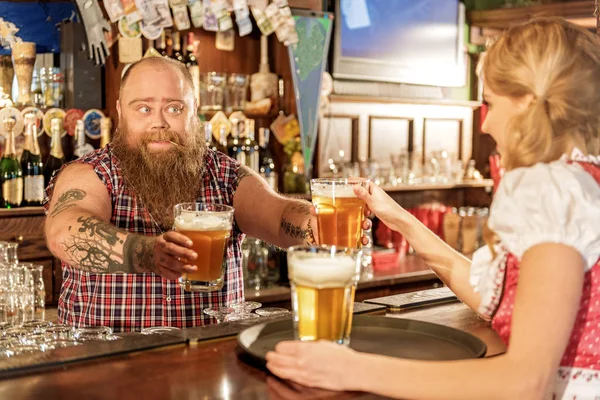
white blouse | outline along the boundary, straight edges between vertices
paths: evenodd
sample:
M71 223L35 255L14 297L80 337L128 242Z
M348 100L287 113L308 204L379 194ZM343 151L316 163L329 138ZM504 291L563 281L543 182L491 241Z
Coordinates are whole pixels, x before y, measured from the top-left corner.
M503 176L492 203L488 223L489 228L500 238L501 245L496 247L497 255L494 260L487 246L478 249L473 255L469 281L482 298L478 311L484 318L491 318L496 308L504 276L504 271L507 252L511 253L520 259L527 249L541 243L561 243L572 247L577 250L585 261L585 272L589 271L600 258L600 186L591 175L578 164L567 162L571 160L590 162L600 166L600 157L584 155L576 148L571 155L550 163L539 163L531 167L514 169L508 172Z
M540 163L528 168L519 168L508 172L504 175L496 193L490 211L489 228L496 233L507 250L520 259L526 250L540 243L558 243L570 246L578 250L584 259L587 272L597 262L600 255L600 186L591 175L576 163L568 163L562 159L551 163Z

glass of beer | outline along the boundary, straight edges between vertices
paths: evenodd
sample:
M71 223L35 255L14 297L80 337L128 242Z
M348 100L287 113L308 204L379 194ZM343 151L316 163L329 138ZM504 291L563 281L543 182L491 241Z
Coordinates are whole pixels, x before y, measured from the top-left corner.
M349 344L351 329L353 306L352 296L359 276L360 268L361 251L357 249L340 248L335 246L310 247L306 246L296 246L288 249L288 263L289 275L292 292L292 300L295 338L303 341L326 340L341 344Z
M191 249L199 255L193 264L198 268L196 272L182 275L178 280L183 289L193 292L210 292L222 289L224 282L224 275L226 263L225 253L227 249L226 245L231 233L234 211L233 207L217 204L207 204L196 202L177 204L174 208L174 222L175 230L188 237L193 243Z
M369 181L359 178L352 178L348 179L311 179L312 202L316 209L319 240L320 244L351 248L359 248L362 234L362 222L365 203L354 195L353 186L358 185L365 187Z

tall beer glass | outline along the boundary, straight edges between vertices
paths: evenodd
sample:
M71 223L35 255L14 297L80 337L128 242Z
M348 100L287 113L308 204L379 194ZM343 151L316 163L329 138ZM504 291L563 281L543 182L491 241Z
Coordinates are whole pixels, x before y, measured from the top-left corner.
M197 266L197 272L183 275L179 279L180 284L185 290L195 292L209 292L221 289L224 283L226 245L231 233L234 209L226 205L212 204L205 204L196 202L177 204L174 208L174 219L175 230L186 236L193 242L192 249L198 256L193 265Z
M288 249L288 261L289 275L292 292L292 301L294 318L295 338L303 341L326 340L341 344L349 344L350 337L353 305L352 294L356 285L360 271L361 251L356 249L346 249L333 246L310 247L304 246L298 246Z
M311 180L312 201L316 209L319 240L320 244L333 245L341 247L356 248L360 247L360 241L362 234L362 222L365 203L354 195L353 186L358 185L366 187L368 180L357 178L355 179L315 179Z

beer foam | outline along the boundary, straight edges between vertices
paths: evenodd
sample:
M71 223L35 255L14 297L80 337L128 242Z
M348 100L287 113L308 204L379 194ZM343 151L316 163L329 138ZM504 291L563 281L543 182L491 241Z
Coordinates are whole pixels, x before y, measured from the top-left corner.
M352 184L337 184L333 185L325 184L320 184L316 183L318 184L313 184L311 188L312 196L320 197L341 198L356 198L357 196L354 192Z
M198 231L221 230L231 230L231 223L228 216L223 216L207 214L203 213L199 214L194 211L183 211L180 215L175 218L175 226L176 230Z
M294 257L293 255L289 261L289 272L290 278L295 284L305 286L317 288L333 288L346 286L357 274L357 261L351 257L347 256L341 256L334 259L330 258L314 257Z

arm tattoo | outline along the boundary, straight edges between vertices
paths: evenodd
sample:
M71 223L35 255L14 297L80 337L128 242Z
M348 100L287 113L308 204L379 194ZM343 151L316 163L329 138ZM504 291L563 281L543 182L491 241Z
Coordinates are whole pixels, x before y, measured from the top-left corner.
M301 227L288 221L285 217L282 217L281 223L281 227L284 233L290 237L294 239L300 239L304 240L307 244L311 245L316 244L314 233L311 226L311 219L308 220L306 228L304 229Z
M310 216L310 210L309 205L305 204L295 204L290 207L290 211L305 216Z
M54 217L66 210L72 208L76 206L75 202L82 200L86 197L87 193L85 191L78 189L69 189L60 195L59 199L57 201L51 214L51 217Z
M284 233L285 233L292 238L297 239L304 239L306 236L306 230L301 228L301 227L288 221L285 217L282 217L281 223L281 227Z
M237 176L237 182L238 187L240 183L245 177L252 175L251 170L245 165L240 165Z
M154 238L131 234L117 228L111 224L93 217L78 217L78 225L68 227L71 234L69 239L63 243L63 247L73 264L79 265L79 269L86 272L93 273L139 273L154 269L153 248Z
M312 219L308 219L305 240L307 244L312 245L317 245L317 242L315 238L313 229L312 228Z
M146 237L133 234L129 234L126 240L123 248L123 252L125 256L125 264L129 266L133 271L138 273L150 271L151 272L158 273L155 265L153 248L154 244L154 239L150 237Z
M312 218L310 214L310 204L303 202L293 204L286 209L286 212L282 218L281 223L281 228L285 234L294 239L299 239L304 240L305 244L312 245L317 244L312 226ZM302 217L298 219L306 219L306 224L305 229L300 225L290 222L285 215L291 215L289 214Z

